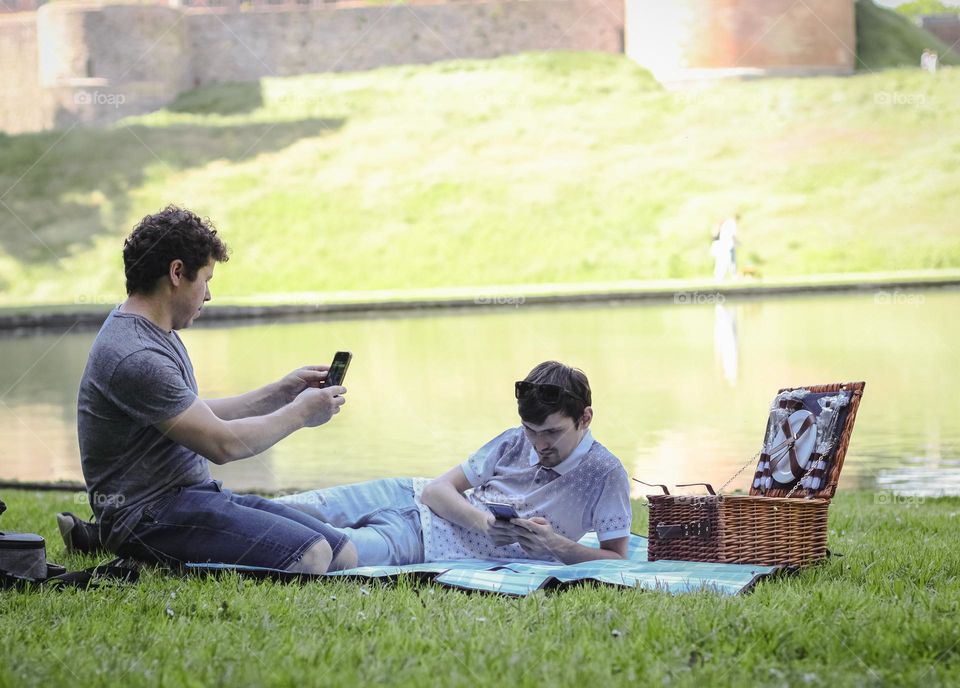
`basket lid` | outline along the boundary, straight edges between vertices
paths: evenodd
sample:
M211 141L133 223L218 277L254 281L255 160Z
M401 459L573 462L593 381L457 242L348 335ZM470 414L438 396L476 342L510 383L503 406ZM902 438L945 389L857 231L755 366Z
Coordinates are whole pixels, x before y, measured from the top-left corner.
M830 499L835 493L865 383L861 381L780 389L771 406L763 447L749 494L754 496L785 497L799 483L791 496L798 498L816 497Z

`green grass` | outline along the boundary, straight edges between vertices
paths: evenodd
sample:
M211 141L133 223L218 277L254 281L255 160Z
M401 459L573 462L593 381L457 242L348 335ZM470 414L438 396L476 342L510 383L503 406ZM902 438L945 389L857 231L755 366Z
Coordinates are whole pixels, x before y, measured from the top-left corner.
M949 5L941 0L912 0L896 6L895 11L910 17L918 17L924 15L951 13L956 13L960 12L960 8L956 5Z
M466 593L404 581L391 586L335 581L290 586L228 577L219 580L172 577L148 570L136 586L80 592L0 592L0 686L55 685L399 685L474 686L502 683L519 686L572 685L665 685L950 686L959 683L960 559L956 536L960 497L920 500L841 492L830 509L830 548L842 556L788 579L760 583L753 593L732 598L703 593L678 596L603 587L585 587L515 599ZM50 557L75 567L92 565L93 558L64 556L52 514L61 509L78 509L71 495L10 491L3 495L11 510L2 518L5 529L39 532L48 539ZM642 507L636 504L635 530L646 532Z
M904 66L911 67L918 65L921 53L925 49L937 51L941 65L960 65L960 52L953 50L939 38L918 26L904 14L914 16L931 12L903 6L893 10L875 5L871 0L856 0L858 70L869 70ZM933 9L937 2L924 2L923 6Z
M843 78L779 79L721 84L706 91L666 92L627 57L584 53L535 53L483 61L459 61L349 73L263 79L260 83L211 86L185 95L169 109L100 129L0 137L0 189L9 189L0 206L0 305L113 303L122 296L121 241L139 217L174 201L213 218L234 250L230 263L219 267L212 286L215 300L315 292L688 278L710 275L709 240L720 219L736 210L742 214L739 261L769 279L823 273L960 267L960 236L953 229L960 205L955 182L960 165L960 70L946 69L934 79L914 68Z

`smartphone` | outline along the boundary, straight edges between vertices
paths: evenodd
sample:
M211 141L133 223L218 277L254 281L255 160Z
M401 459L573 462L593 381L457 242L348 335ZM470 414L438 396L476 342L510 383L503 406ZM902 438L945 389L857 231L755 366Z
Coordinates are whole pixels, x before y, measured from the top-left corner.
M503 503L485 502L485 505L494 515L497 520L501 520L508 521L515 518L520 518L520 517L515 508L511 505Z
M347 351L338 351L335 355L328 372L323 387L337 386L342 384L349 366L352 359L352 353Z

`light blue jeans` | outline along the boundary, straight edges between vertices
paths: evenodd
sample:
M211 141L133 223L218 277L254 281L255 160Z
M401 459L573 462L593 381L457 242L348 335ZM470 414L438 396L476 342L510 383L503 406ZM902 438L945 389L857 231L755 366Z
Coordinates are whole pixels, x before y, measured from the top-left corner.
M274 501L304 512L329 525L347 537L356 546L359 566L401 565L424 562L424 552L420 516L415 500L412 480L408 478L391 478L359 483L293 494L278 498Z

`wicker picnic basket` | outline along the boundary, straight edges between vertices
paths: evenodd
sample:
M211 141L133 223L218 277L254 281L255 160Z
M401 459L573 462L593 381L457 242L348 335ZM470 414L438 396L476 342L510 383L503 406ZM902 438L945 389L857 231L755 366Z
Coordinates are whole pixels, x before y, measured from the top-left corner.
M772 405L764 441L749 495L716 494L710 484L694 483L679 486L705 485L709 495L670 495L665 485L659 485L665 494L649 496L649 522L648 559L803 566L826 559L828 508L837 486L865 382L853 382L781 389Z

